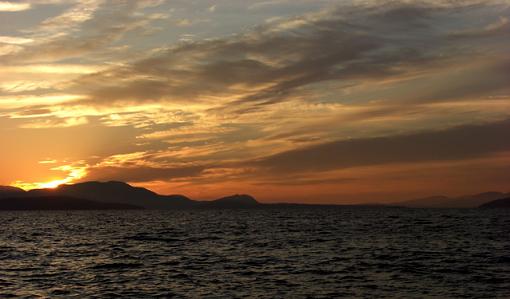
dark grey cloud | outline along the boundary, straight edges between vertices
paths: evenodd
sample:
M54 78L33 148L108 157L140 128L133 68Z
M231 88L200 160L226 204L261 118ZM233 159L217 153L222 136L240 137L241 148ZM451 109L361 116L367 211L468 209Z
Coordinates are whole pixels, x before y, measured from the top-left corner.
M481 157L497 152L510 151L510 119L500 122L478 125L456 127L448 130L435 131L406 135L361 139L345 140L322 144L306 148L293 150L267 157L253 163L254 165L266 168L270 171L282 172L303 171L323 171L354 167L386 164L452 160L461 160Z
M166 181L177 178L197 176L204 170L204 166L163 167L159 168L153 167L135 167L109 166L107 167L97 167L89 168L85 180L96 180L100 181L117 180L128 182L146 182L159 180Z
M314 178L298 176L297 177L291 176L285 176L283 177L270 177L269 179L258 181L255 185L290 186L317 185L330 184L340 185L347 184L359 181L359 178L353 178L349 177L343 178Z

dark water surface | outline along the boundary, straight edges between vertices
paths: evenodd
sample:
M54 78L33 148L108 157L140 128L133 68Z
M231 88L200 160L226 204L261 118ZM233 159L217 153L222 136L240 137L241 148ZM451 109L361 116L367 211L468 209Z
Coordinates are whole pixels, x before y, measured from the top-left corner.
M510 213L503 211L473 210L438 210L367 208L338 208L175 211L0 212L0 297L92 297L103 298L123 296L136 298L155 297L227 298L231 297L274 298L329 298L348 297L381 298L510 298Z

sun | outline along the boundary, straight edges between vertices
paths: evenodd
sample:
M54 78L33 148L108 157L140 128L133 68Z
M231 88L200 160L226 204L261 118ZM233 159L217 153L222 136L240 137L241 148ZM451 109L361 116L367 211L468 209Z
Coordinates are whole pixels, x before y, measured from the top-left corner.
M17 181L11 184L12 186L20 188L25 190L42 189L54 189L58 187L63 184L69 182L65 179L61 179L59 180L55 180L47 182L41 182L29 183L21 181Z
M58 179L45 182L39 182L29 183L21 181L17 181L11 184L12 186L20 188L25 190L42 189L55 189L61 185L71 183L82 178L86 176L87 172L85 167L76 167L66 165L64 166L58 167L52 169L55 170L68 171L67 177L63 179Z
M67 183L67 180L65 179L61 179L63 180L56 180L44 183L41 183L39 186L39 188L48 189L52 189L56 188L61 185Z

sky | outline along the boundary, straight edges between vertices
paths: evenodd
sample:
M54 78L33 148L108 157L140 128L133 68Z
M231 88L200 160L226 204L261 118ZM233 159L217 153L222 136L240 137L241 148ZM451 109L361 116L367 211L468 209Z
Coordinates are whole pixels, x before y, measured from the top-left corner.
M235 193L250 193L263 202L346 203L388 202L441 194L453 196L488 191L510 191L510 0L357 1L353 0L163 0L115 1L29 0L0 2L0 184L32 189L93 180L119 180L166 194L184 194L195 199L209 199Z

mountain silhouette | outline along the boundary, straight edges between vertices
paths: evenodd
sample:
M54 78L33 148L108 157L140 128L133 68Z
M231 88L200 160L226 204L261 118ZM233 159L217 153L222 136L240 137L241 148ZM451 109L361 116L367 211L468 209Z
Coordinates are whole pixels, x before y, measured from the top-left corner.
M473 195L469 195L458 197L435 196L399 202L395 203L394 205L403 207L418 208L476 208L484 204L492 201L510 196L510 193L492 192L487 192Z
M193 200L183 195L161 195L147 189L139 187L135 187L123 182L115 181L103 182L91 181L82 183L63 185L53 189L37 189L26 191L15 187L5 186L0 186L0 209L22 209L23 205L30 209L79 209L126 209L140 208L147 209L179 209L202 208L253 208L262 206L266 207L285 207L296 206L300 207L323 206L321 205L291 204L260 204L252 196L245 194L238 194L209 201L201 201ZM436 196L400 202L385 206L392 206L418 208L477 208L496 200L510 197L510 193L491 192L452 198L444 196ZM491 205L498 206L505 205L505 201L497 201ZM16 198L19 202L13 202Z
M180 195L173 195L165 196L157 194L145 188L135 187L123 182L114 181L106 182L98 182L94 181L68 185L62 185L54 189L38 189L27 191L28 196L34 197L49 196L65 196L84 199L106 203L119 203L132 205L150 209L162 209L174 207L183 207L192 206L195 202L184 196Z
M25 194L25 191L22 189L14 187L8 186L0 186L0 198L12 197L16 197L21 196Z
M224 197L219 199L207 202L200 202L206 206L211 206L219 208L226 208L224 207L232 208L251 207L259 205L259 204L252 196L244 194L238 194L230 196Z
M133 206L128 204L110 203L95 202L90 200L59 196L50 196L46 197L22 197L6 198L0 199L0 210L125 210L140 209L140 207Z
M9 201L4 201L0 200L0 204L11 205L10 201L16 198L33 200L40 199L47 202L49 198L59 198L71 201L86 200L80 202L85 206L87 202L92 206L99 208L105 204L125 205L133 208L137 207L147 209L175 209L198 208L235 208L252 207L259 204L254 198L249 195L235 195L218 199L213 201L196 201L182 195L161 195L147 189L139 187L134 187L126 183L117 181L101 182L94 181L82 183L63 185L53 189L36 189L25 192L24 190L12 187L0 187L0 198L9 199ZM31 201L19 201L31 206L36 207Z
M480 208L506 208L506 209L510 208L510 197L501 199L491 201L480 206Z

